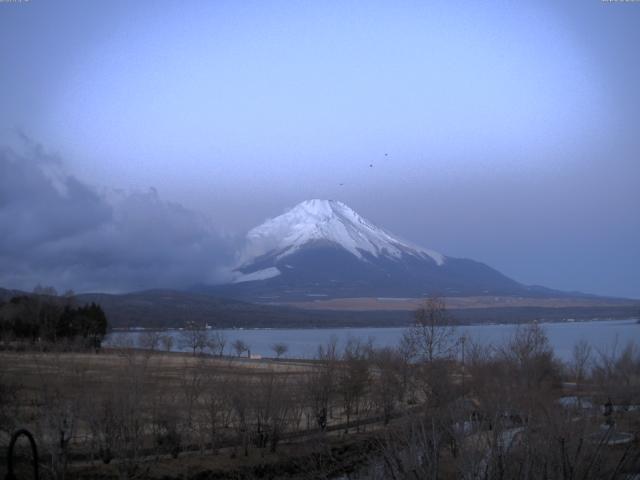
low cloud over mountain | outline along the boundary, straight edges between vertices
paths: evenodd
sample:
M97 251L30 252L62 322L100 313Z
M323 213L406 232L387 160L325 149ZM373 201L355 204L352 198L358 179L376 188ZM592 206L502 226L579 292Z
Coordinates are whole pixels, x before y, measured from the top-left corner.
M64 162L28 140L22 148L0 147L0 285L12 288L31 289L36 282L52 285L59 289L72 288L81 291L123 291L159 287L184 287L197 283L214 283L225 280L226 265L231 261L233 250L230 239L217 232L205 217L178 204L163 201L154 188L144 192L127 192L94 188L65 171Z

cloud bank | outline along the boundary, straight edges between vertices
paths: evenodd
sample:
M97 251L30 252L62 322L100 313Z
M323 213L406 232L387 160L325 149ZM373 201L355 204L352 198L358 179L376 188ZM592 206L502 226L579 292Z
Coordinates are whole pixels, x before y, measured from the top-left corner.
M22 149L5 146L0 147L0 287L31 290L37 283L51 285L60 290L119 292L153 288L182 288L201 283L218 283L227 279L228 266L233 262L234 248L230 237L220 234L207 218L180 205L163 201L154 188L144 192L126 192L92 187L66 172L62 159L47 153L42 147L27 141Z

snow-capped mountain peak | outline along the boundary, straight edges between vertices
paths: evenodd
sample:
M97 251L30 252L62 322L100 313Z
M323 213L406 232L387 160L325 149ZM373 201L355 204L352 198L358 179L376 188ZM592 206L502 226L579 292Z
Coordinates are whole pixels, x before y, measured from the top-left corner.
M278 301L284 299L386 297L419 298L432 294L458 296L497 295L521 295L530 294L526 287L484 264L473 260L448 257L406 242L368 221L342 202L316 199L305 201L249 231L244 251L234 272L234 280L220 291L260 301Z
M247 245L241 259L242 264L247 265L257 258L267 255L273 255L279 260L314 242L328 242L338 245L360 259L366 259L366 255L377 257L401 258L406 255L432 260L438 265L442 265L446 260L442 254L415 246L403 241L371 223L341 201L313 199L302 202L281 215L270 219L247 233Z

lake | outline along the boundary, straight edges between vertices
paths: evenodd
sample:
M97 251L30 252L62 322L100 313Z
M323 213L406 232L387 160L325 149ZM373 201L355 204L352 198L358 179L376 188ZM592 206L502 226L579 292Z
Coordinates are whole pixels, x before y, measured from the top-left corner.
M225 353L231 354L231 343L239 338L250 346L251 354L269 357L274 356L270 346L279 341L288 345L286 357L299 358L314 358L319 345L328 343L334 335L338 340L338 348L343 347L351 336L366 340L370 338L377 347L397 345L406 328L328 328L326 329L222 329L227 341ZM550 323L541 323L557 356L564 360L570 359L574 345L581 340L589 342L596 351L610 352L615 348L621 349L630 339L640 344L640 326L635 319L621 320ZM500 344L511 337L519 326L511 324L490 325L474 325L457 327L458 334L465 334L474 341L483 344ZM119 332L107 337L107 344L114 341L116 337L123 335L136 342L141 332ZM167 333L175 337L174 351L187 350L180 347L180 331L170 329Z

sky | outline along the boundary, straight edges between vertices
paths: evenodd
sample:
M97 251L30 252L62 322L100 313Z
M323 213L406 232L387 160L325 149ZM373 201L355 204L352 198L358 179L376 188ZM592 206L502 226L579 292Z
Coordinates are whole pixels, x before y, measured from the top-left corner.
M342 200L371 221L412 242L448 255L481 260L522 283L640 299L640 3L593 0L560 1L284 1L71 1L20 0L0 2L0 286L24 289L43 282L61 289L117 291L223 281L245 231L305 199L322 198Z

